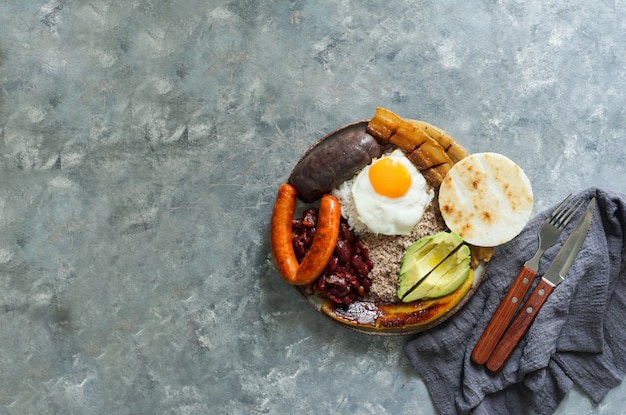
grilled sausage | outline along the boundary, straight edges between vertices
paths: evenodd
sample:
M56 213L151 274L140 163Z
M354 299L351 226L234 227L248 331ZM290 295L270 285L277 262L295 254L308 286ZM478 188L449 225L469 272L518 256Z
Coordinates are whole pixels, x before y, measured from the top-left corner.
M370 163L373 158L381 156L383 152L383 148L375 138L366 132L367 122L363 121L348 125L326 136L310 149L297 164L290 175L288 182L298 190L298 196L302 201L309 203L318 199L346 180L351 178L356 172Z
M270 229L270 245L273 258L280 275L285 281L295 285L305 285L311 283L322 273L334 250L338 239L341 214L339 201L333 196L327 194L323 196L320 202L317 227L311 247L299 265L297 261L292 242L292 223L296 200L297 190L291 184L283 184L279 189L272 215Z
M297 191L294 187L288 184L282 184L279 189L272 214L270 228L270 246L274 262L280 274L283 278L287 277L290 279L297 273L299 266L293 247L292 240L292 221L295 208Z

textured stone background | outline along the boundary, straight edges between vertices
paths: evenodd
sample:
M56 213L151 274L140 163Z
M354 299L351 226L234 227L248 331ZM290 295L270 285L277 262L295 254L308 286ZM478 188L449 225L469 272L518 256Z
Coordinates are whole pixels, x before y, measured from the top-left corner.
M536 213L570 193L593 185L626 191L625 109L626 99L626 8L623 2L553 1L400 1L387 3L371 1L169 1L0 1L0 414L192 414L227 413L430 414L434 411L425 387L400 351L407 338L368 337L337 327L311 310L276 274L268 252L267 227L275 193L299 157L321 135L351 121L369 118L378 104L402 115L427 120L447 130L470 151L497 151L513 159L525 169L535 189ZM626 386L621 386L597 408L575 390L567 396L558 413L616 414L625 411Z

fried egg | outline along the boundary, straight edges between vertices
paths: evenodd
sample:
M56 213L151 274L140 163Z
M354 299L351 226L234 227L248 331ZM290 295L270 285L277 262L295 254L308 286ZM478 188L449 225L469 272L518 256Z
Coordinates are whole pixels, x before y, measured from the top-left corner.
M400 149L394 151L375 160L359 172L352 181L351 192L354 208L359 221L372 233L387 235L408 235L421 219L426 208L435 195L422 175Z

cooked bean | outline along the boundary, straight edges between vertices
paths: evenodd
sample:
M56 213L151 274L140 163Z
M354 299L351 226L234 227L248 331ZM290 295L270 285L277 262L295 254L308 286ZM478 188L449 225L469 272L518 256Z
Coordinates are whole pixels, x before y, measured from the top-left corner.
M335 256L331 256L331 258L328 263L325 272L331 274L329 273L334 273L338 270L339 266L338 263L339 261L337 257Z
M354 244L356 239L356 238L353 233L350 229L348 224L344 222L343 221L340 225L340 234L343 240L344 240L350 244Z
M351 264L352 266L358 274L364 276L368 274L370 270L366 263L362 258L361 256L357 255L353 255L351 259Z
M367 275L374 265L369 257L368 249L349 228L343 218L340 225L339 236L333 253L324 270L320 276L308 286L307 292L317 294L339 304L349 305L360 297L365 297L370 290L371 280ZM317 220L317 211L304 211L303 218L293 219L292 238L297 260L301 261L309 249L316 227L316 223L310 223Z
M305 227L314 227L317 222L317 210L313 208L309 208L304 211L302 221Z

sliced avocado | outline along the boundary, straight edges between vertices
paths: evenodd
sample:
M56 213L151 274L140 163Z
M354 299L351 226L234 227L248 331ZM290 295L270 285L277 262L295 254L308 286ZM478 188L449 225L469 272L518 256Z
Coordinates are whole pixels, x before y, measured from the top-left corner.
M401 300L408 302L428 298L437 298L449 294L458 288L464 282L468 275L470 267L470 248L466 245L462 245L435 268L411 291Z
M457 264L457 266L450 270L447 277L443 278L447 280L447 283L443 284L435 290L430 291L425 298L434 298L444 296L449 294L453 292L458 289L458 287L462 285L468 277L470 273L471 269L469 265L463 264Z
M434 248L435 244L431 243L436 235L430 235L420 239L409 246L403 255L401 262L399 275L406 274L407 270L411 269L415 266L416 258L422 256L430 250Z
M434 235L420 239L408 248L401 261L401 266L398 278L398 297L401 299L417 284L442 262L452 252L463 243L462 238L455 233L449 232L440 232ZM421 239L429 238L424 243Z
M417 259L422 257L435 248L438 243L447 237L446 232L441 232L434 235L430 235L422 238L410 245L405 252L401 260L401 264L398 279L398 296L404 295L415 285L417 281L413 282L414 278L407 278L407 275L413 275L416 273L415 269L417 265Z
M435 245L428 243L432 241L435 235L430 235L420 239L409 246L403 255L401 261L400 274L402 274L405 270L414 266L415 258L423 255L431 249L435 247L433 246Z

